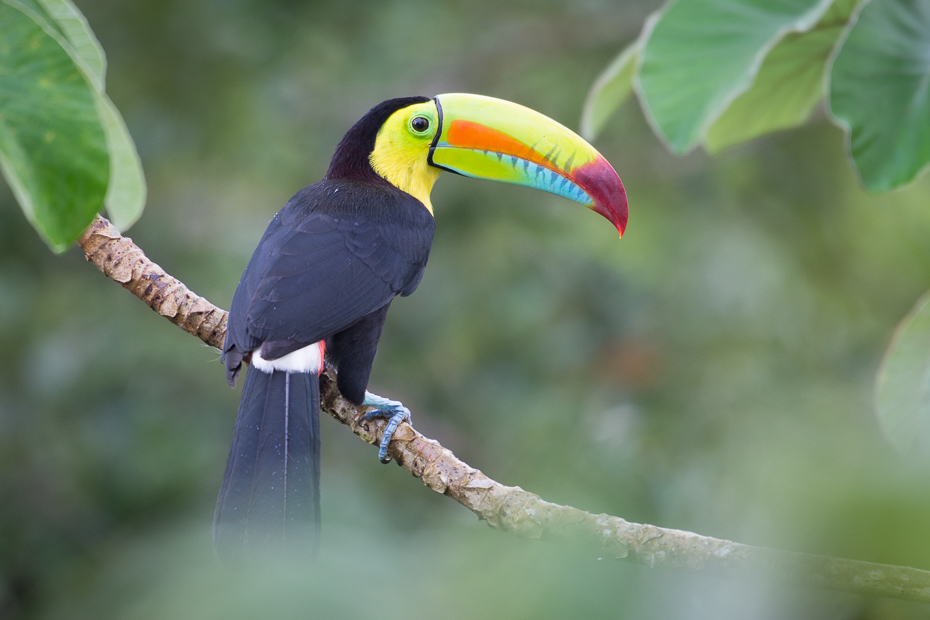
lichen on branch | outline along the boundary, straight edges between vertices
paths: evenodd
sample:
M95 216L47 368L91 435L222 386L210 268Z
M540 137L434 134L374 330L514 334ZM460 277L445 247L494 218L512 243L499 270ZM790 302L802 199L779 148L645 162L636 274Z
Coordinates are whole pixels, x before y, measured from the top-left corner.
M227 320L227 312L217 307L204 298L193 293L180 281L169 275L158 265L147 258L142 250L128 237L123 237L109 221L98 216L76 243L84 250L87 260L94 263L100 271L123 286L161 315L184 330L212 346L221 348L225 335Z

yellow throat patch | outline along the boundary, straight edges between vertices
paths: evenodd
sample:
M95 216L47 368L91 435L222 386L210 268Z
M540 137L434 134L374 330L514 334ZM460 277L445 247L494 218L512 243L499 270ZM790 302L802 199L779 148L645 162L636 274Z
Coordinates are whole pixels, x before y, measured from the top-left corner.
M420 200L432 215L433 209L430 200L430 192L442 170L428 165L427 158L432 138L438 128L438 116L435 103L428 102L403 108L391 115L378 132L374 148L369 158L370 163L375 172L396 187ZM422 119L426 119L429 126L423 131L417 131L416 127L423 124ZM412 124L413 119L417 119L417 123Z

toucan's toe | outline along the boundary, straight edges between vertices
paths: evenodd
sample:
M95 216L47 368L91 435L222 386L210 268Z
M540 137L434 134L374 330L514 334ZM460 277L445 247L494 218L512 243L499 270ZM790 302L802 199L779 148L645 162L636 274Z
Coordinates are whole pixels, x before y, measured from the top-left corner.
M377 408L371 409L359 416L359 421L368 421L378 418L384 418L388 420L384 430L379 448L379 460L384 464L389 463L391 459L387 452L391 440L398 426L404 422L409 422L411 415L409 410L401 402L388 399L367 392L363 405Z

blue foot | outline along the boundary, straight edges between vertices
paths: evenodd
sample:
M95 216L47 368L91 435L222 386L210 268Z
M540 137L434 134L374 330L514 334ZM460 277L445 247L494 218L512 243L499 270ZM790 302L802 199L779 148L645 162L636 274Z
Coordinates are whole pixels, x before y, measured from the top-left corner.
M362 405L376 408L366 412L359 417L359 421L367 421L377 418L386 418L388 422L383 433L378 455L381 463L389 463L391 459L387 453L388 447L395 431L400 423L409 421L411 416L409 410L400 402L381 397L366 391L365 398Z

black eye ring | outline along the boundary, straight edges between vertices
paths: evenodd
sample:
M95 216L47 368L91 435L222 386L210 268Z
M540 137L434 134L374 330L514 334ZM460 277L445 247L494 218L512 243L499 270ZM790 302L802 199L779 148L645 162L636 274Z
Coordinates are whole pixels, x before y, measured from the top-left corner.
M416 116L411 120L410 125L413 130L418 133L422 133L428 130L430 126L430 122L428 118L421 116Z

